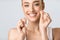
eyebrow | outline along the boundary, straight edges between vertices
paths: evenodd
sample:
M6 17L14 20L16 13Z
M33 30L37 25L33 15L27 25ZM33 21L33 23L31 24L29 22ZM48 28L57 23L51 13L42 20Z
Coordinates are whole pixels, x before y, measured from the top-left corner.
M25 2L23 3L29 4L29 2ZM35 1L32 3L38 2L40 1Z
M40 1L35 1L32 3L38 2Z
M28 2L24 2L26 4L30 4Z

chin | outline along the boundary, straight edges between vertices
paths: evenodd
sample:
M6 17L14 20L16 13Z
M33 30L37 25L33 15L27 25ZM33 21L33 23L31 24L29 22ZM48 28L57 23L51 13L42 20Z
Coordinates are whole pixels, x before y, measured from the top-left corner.
M39 21L39 18L31 18L27 20L31 22L35 22Z

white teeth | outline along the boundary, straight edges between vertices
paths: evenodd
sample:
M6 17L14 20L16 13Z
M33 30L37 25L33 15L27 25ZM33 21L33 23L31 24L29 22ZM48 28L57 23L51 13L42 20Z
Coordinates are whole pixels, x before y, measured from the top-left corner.
M31 17L36 16L36 14L29 14Z

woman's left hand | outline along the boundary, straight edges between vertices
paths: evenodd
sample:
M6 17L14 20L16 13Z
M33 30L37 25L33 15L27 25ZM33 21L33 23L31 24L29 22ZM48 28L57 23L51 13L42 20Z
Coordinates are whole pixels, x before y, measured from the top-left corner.
M40 11L40 16L39 25L39 29L41 29L42 30L47 28L51 21L51 19L49 15L47 15L49 14L43 11Z

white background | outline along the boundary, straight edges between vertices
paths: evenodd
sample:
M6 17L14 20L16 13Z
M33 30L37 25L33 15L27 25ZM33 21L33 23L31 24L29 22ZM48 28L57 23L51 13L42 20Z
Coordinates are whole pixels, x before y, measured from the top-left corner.
M24 17L21 4L21 0L0 0L0 40L8 40L8 31L12 28L16 27L16 25L18 21L21 17ZM48 26L52 28L59 27L60 27L60 0L44 0L45 2L45 11L49 13L51 17L52 21L50 25Z

